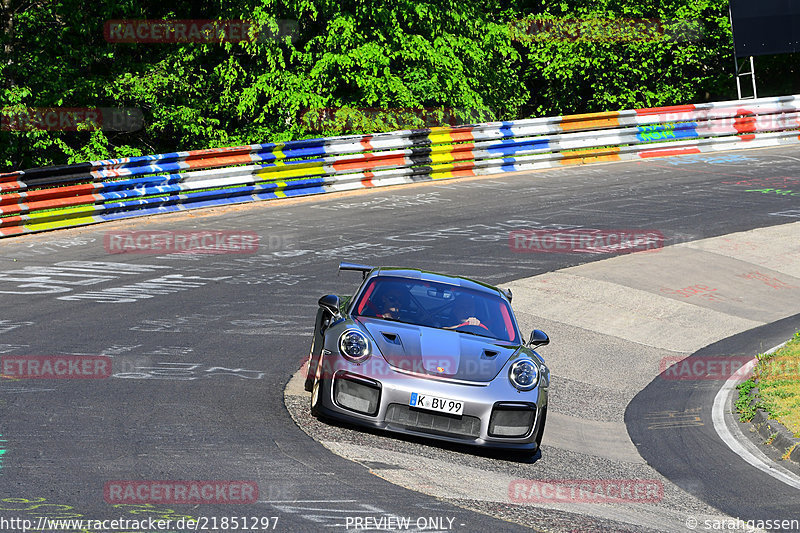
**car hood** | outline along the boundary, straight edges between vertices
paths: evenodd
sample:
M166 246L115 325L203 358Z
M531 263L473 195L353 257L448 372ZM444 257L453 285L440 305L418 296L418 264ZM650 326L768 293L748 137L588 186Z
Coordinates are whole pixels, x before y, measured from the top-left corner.
M368 332L383 357L393 368L410 371L419 374L477 382L487 382L494 379L512 355L518 350L519 346L488 338L430 327L359 317L359 321Z

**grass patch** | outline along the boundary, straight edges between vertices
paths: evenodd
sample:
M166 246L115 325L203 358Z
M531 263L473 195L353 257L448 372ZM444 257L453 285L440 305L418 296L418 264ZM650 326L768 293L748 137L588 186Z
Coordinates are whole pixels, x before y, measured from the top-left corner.
M752 377L737 386L739 392L739 396L736 402L736 408L740 418L740 421L745 422L751 421L755 415L757 406L752 402L753 398L750 394L751 390L756 387L755 381Z
M768 413L770 418L779 421L793 433L795 437L800 437L800 331L798 331L786 345L771 355L760 356L752 378L739 385L739 398L736 405L741 421L751 420L756 408L764 409ZM750 390L757 386L758 392L755 406L751 406Z

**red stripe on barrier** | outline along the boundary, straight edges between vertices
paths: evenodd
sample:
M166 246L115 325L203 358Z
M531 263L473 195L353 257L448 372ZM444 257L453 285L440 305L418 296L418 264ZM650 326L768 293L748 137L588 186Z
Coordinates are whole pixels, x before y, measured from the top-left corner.
M15 171L13 172L0 174L0 182L12 180L17 180L23 173L19 171Z
M404 154L381 155L365 154L363 156L342 162L332 164L334 170L367 170L385 166L402 166L410 164Z
M0 206L9 204L18 203L25 195L25 193L19 193L16 192L0 195ZM0 207L0 212L2 212L2 207Z
M22 216L16 215L17 216L12 216L0 218L0 227L5 227L21 225L24 221ZM8 234L14 234L13 233Z
M24 174L21 172L14 172L12 173L0 174L0 194L4 191L15 191L20 190L25 188L25 185L18 180Z
M34 190L23 193L20 196L25 198L27 202L37 201L51 198L68 197L73 195L78 196L92 192L101 186L92 183L69 186Z
M5 182L0 184L0 193L7 191L18 191L24 189L23 183L18 182Z
M93 204L104 199L99 195L92 194L73 197L53 199L34 202L23 203L16 206L12 206L8 211L3 211L10 213L32 211L61 208L82 205Z
M366 187L373 187L374 185L372 181L373 177L374 179L374 174L369 171L364 172L365 176L361 181L362 185Z
M24 233L24 228L20 226L15 226L17 227L0 228L0 236L7 236L16 235Z
M690 148L672 149L658 149L643 151L638 154L641 158L656 157L674 155L681 155L696 154L701 153L700 149L696 147L688 147Z
M39 209L47 209L92 203L102 199L99 195L85 194L98 188L94 183L71 186L36 190L23 193L16 193L0 196L0 214L9 214L22 213Z
M757 131L757 119L752 111L739 108L741 109L737 109L737 115L744 115L742 116L737 116L734 121L734 126L742 141L751 141L755 139L754 133Z
M234 165L253 162L248 152L246 155L241 155L222 157L217 156L211 157L192 159L187 158L184 162L190 169L201 168L214 168L223 166Z
M636 115L641 116L675 113L681 113L692 112L696 110L696 106L692 104L687 105L667 106L663 107L635 109Z
M364 151L372 151L373 149L372 144L371 146L371 141L373 137L372 135L367 135L363 136L360 142L361 145Z

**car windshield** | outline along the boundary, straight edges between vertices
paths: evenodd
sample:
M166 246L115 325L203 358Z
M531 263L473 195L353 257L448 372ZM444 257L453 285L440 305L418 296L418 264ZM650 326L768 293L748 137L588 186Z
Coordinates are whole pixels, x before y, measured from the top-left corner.
M386 276L372 278L353 307L353 315L394 321L449 330L456 332L482 336L508 342L519 343L519 336L510 305L499 295L443 283Z

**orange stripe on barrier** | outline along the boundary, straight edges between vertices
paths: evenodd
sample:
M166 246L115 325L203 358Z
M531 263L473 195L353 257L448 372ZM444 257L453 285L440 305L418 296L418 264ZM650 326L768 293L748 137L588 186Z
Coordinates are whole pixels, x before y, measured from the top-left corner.
M208 168L242 164L252 164L253 162L248 152L246 155L242 155L223 157L210 157L190 160L188 159L184 161L188 168Z
M191 151L193 152L183 160L186 161L207 158L214 158L223 154L227 154L232 156L239 155L249 155L253 150L251 146L237 146L233 147L230 147L207 149Z
M599 148L583 150L577 150L564 154L564 159L559 160L560 164L565 166L585 164L591 162L599 162L620 161L619 153L620 147L609 147L607 148Z
M604 112L597 113L570 115L562 117L560 124L561 130L566 132L580 130L594 129L611 128L619 126L619 112Z
M452 152L454 160L458 161L467 160L471 160L475 159L473 152L474 146L473 142L468 144L466 144L455 146Z
M465 169L461 170L457 170L451 171L451 175L454 177L464 177L473 176L475 175L474 170L470 169Z
M455 131L450 133L450 136L453 142L461 142L474 141L474 136L471 128L467 131Z

